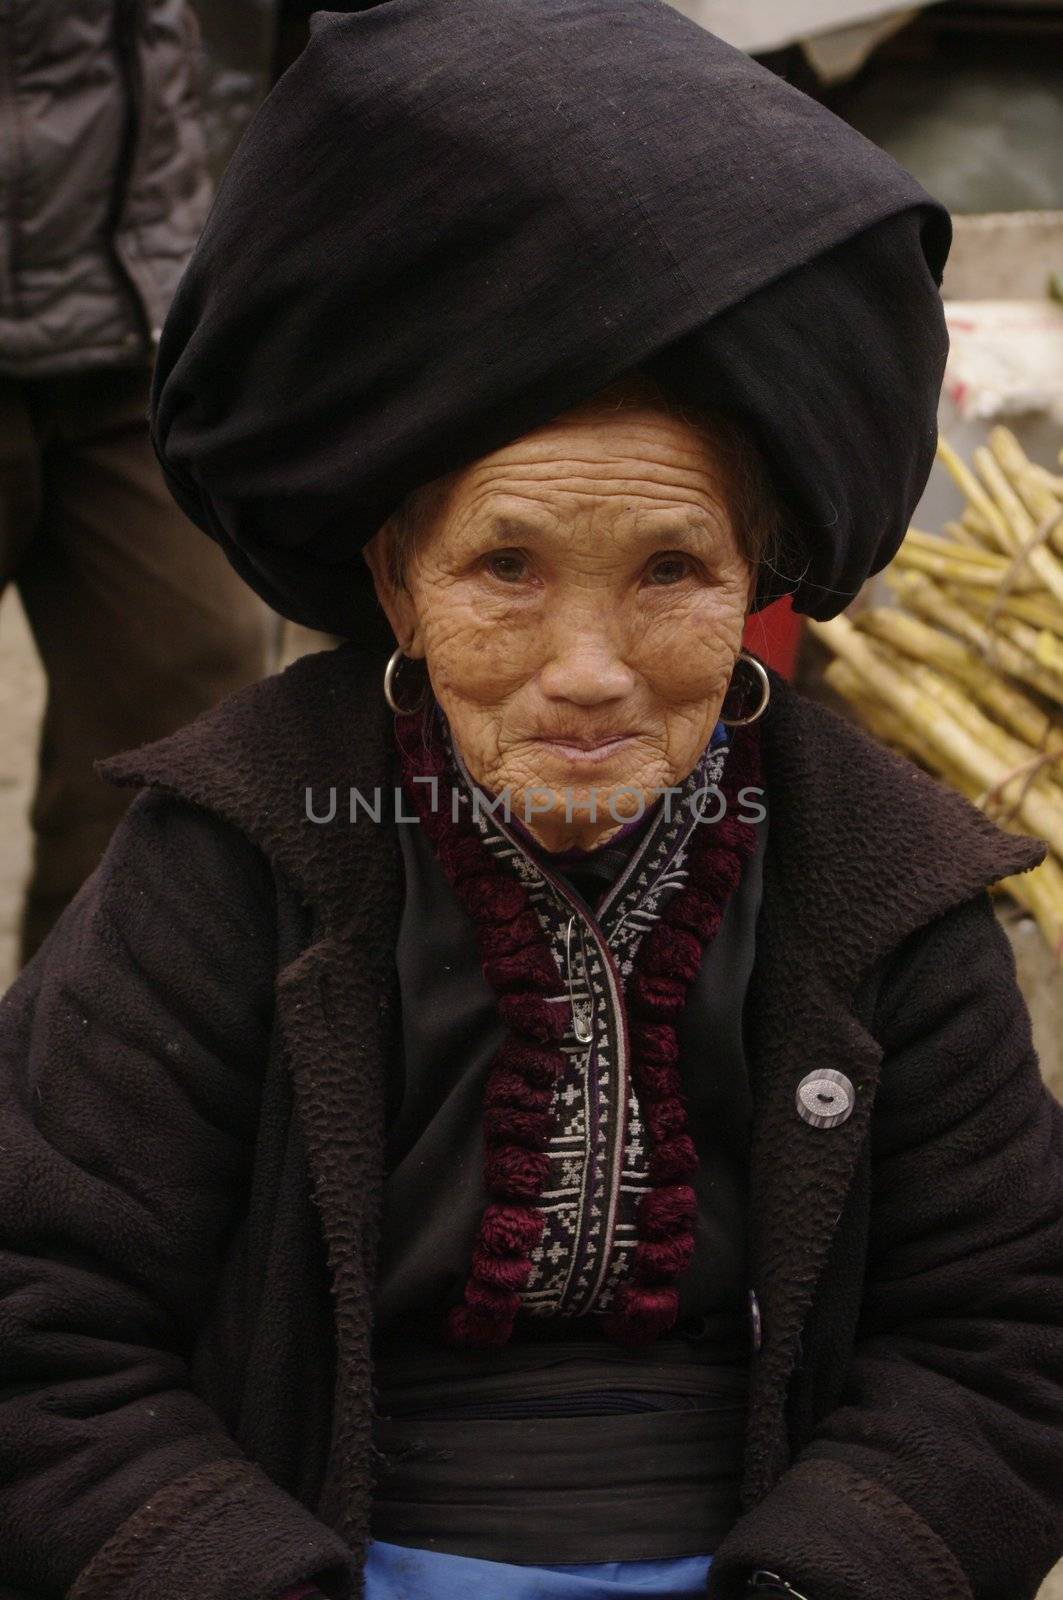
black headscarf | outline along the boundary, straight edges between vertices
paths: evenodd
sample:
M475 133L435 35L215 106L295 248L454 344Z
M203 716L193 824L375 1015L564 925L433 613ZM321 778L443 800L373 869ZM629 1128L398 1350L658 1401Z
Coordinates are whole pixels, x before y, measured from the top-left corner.
M537 428L633 367L648 370L685 402L722 409L745 421L764 450L784 504L788 534L780 571L764 573L760 601L792 588L798 610L830 616L894 553L930 466L946 339L938 287L949 240L948 215L891 159L825 110L659 0L391 0L354 13L318 13L309 45L260 109L228 170L163 332L151 404L154 443L176 499L277 610L311 625L356 636L369 619L362 548L409 490Z

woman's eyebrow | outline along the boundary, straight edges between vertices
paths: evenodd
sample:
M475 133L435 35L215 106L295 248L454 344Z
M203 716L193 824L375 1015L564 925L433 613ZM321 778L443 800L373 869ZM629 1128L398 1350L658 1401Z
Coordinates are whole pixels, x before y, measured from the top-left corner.
M637 519L632 530L632 537L645 544L664 541L677 546L703 544L706 538L718 538L723 528L723 519L701 510L681 520L667 513L649 513ZM556 534L563 536L564 528L555 524L545 525L510 514L500 514L489 518L481 532L500 544L544 539Z
M661 513L648 513L637 520L632 531L632 541L646 546L658 544L680 549L703 550L707 544L716 544L726 534L727 522L725 515L697 509L682 517Z
M484 526L483 531L494 540L501 544L530 539L540 539L548 535L551 530L529 518L525 519L509 514L499 514L491 517Z

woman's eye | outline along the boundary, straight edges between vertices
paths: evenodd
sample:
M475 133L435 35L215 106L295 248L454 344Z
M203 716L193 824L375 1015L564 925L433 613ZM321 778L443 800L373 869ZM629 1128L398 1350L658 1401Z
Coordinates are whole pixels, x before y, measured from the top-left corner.
M691 568L689 558L679 553L670 553L655 557L650 563L647 570L648 581L654 585L665 586L677 583L689 575Z
M513 583L518 582L526 576L527 564L523 555L518 551L497 551L488 557L485 564L488 571L502 582Z

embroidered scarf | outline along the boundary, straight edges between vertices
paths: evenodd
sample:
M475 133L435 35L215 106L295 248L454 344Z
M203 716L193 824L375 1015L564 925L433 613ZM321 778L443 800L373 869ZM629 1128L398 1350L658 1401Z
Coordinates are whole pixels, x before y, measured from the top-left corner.
M673 1326L678 1310L677 1280L690 1264L694 1245L696 1153L686 1125L674 1024L755 841L759 770L757 730L742 728L733 748L709 747L685 782L664 798L614 884L592 912L550 866L525 848L515 827L477 791L439 714L396 719L405 788L459 902L474 923L483 967L509 1031L488 1072L483 1123L485 1208L461 1304L450 1312L446 1328L453 1342L479 1348L506 1344L517 1316L599 1316L606 1336L630 1344L650 1342Z

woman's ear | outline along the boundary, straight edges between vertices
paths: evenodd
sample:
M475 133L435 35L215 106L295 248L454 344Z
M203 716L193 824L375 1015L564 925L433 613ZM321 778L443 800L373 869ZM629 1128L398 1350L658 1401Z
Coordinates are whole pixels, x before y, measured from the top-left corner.
M408 657L421 658L424 652L419 621L413 599L406 587L395 584L388 559L389 524L385 524L363 550L363 557L371 572L377 599L387 617L397 642Z

